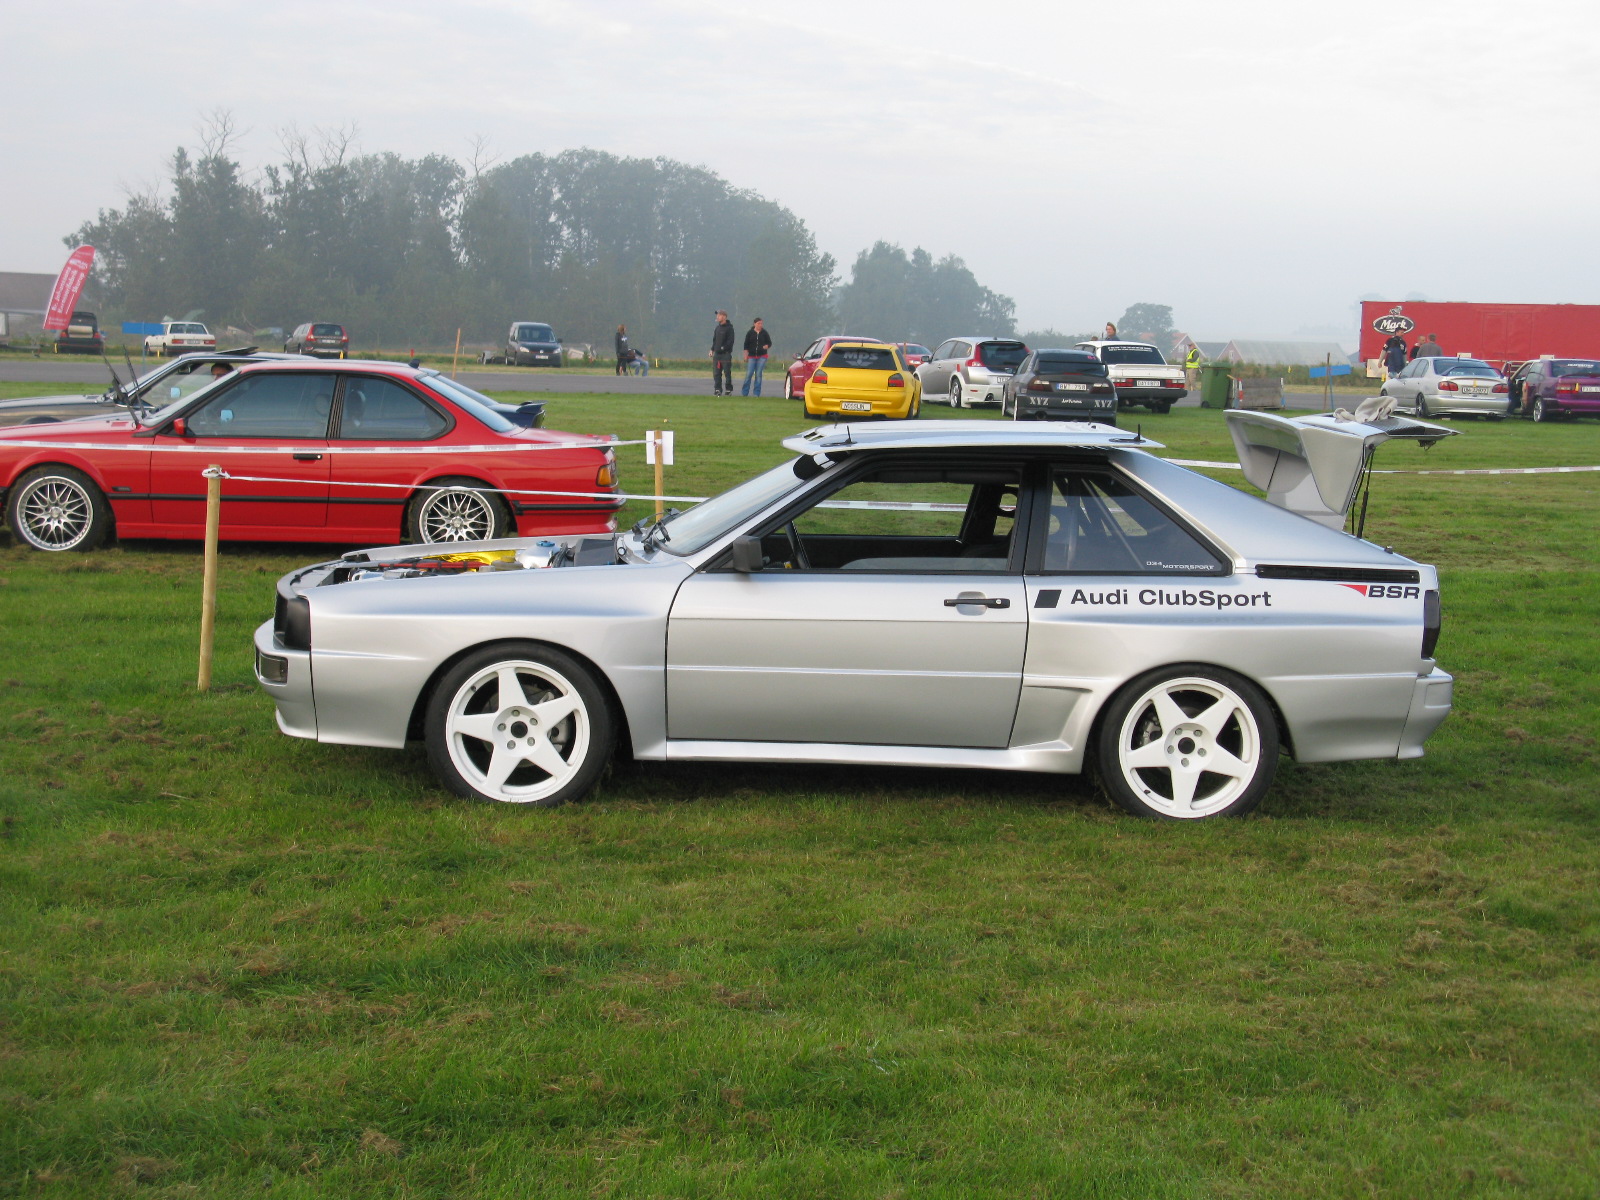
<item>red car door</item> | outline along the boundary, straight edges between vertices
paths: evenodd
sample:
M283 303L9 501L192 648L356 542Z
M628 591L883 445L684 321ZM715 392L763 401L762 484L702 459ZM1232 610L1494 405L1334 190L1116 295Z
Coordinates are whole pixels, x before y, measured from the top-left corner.
M151 469L152 512L156 524L204 531L205 467L216 462L231 476L222 483L221 535L292 540L304 529L323 527L327 521L330 469L328 426L338 379L336 375L293 370L245 372L183 419L181 431L174 429L156 439ZM162 448L178 444L201 452L175 453Z
M418 444L437 443L451 433L455 418L438 402L424 398L397 380L375 375L346 374L339 421L334 433L335 482L329 489L329 534L356 540L400 540L409 491L395 485L409 484L435 473L440 456L449 450L449 444L439 444L437 454L417 453ZM458 438L487 443L496 440L486 429L461 429Z

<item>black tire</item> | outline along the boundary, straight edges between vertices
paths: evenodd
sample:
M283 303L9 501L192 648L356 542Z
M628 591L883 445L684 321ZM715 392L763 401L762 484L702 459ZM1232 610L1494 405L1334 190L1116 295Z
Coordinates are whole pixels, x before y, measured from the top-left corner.
M113 514L101 491L88 476L73 468L62 466L42 466L24 473L9 490L6 507L6 519L14 535L33 549L50 552L89 551L100 545L113 528Z
M1254 809L1270 786L1279 750L1278 730L1270 704L1257 686L1230 671L1199 664L1181 664L1149 671L1131 681L1114 696L1100 716L1095 752L1099 781L1106 794L1125 810L1137 816L1158 819L1196 819L1242 815Z
M407 505L402 534L403 541L419 543L487 540L515 535L515 524L502 496L477 490L489 487L481 480L463 477L446 477L430 482L429 487L418 492Z
M952 374L947 395L947 402L950 407L959 409L965 407L963 400L963 391L961 381L958 375Z
M1536 397L1531 408L1531 419L1541 424L1553 420L1553 415L1546 407L1542 397Z
M615 749L618 725L607 694L589 667L554 647L534 642L511 642L485 648L467 656L445 675L429 698L423 725L428 761L442 784L456 794L485 802L553 807L588 795L598 783ZM508 679L515 684L516 693L507 695Z
M1152 404L1151 411L1156 414L1161 415L1169 413L1172 407L1172 402L1164 402L1160 403Z
M1432 415L1427 406L1426 400L1420 390L1416 394L1415 409L1416 416L1420 419L1427 419Z

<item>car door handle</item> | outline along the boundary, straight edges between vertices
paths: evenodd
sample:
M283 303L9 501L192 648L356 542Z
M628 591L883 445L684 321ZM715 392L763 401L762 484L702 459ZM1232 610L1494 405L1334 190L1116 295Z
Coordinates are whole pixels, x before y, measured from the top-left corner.
M295 452L292 457L295 461L320 461L323 457L322 453L302 452Z
M966 596L964 597L948 598L943 601L944 606L949 607L972 605L993 609L1007 609L1011 603L1007 597L989 598L978 596Z

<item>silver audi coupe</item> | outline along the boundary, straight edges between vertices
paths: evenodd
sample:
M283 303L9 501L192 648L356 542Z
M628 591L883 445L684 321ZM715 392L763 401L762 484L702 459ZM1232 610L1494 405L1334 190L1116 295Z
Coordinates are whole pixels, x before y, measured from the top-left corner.
M419 545L360 551L290 573L278 582L275 616L256 632L256 671L284 733L329 743L399 748L420 739L441 782L466 798L554 806L590 793L619 743L640 760L912 765L1075 773L1092 768L1110 798L1137 816L1192 819L1247 813L1263 798L1281 753L1305 762L1415 758L1451 708L1452 680L1432 659L1441 624L1437 572L1342 529L1376 445L1393 438L1430 443L1455 430L1367 410L1292 419L1260 411L1226 413L1246 479L1268 495L1265 500L1157 456L1158 443L1109 426L960 421L815 427L783 442L795 457L701 504L615 536Z

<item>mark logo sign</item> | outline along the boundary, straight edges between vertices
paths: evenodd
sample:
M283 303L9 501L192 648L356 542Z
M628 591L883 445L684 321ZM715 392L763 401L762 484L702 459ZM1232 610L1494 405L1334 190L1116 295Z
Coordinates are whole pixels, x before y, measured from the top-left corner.
M1409 585L1358 584L1345 583L1340 585L1349 588L1370 599L1417 599L1421 594L1420 586Z
M1377 332L1386 336L1398 334L1405 335L1415 330L1415 322L1410 318L1406 316L1396 307L1386 314L1373 320L1373 327Z

